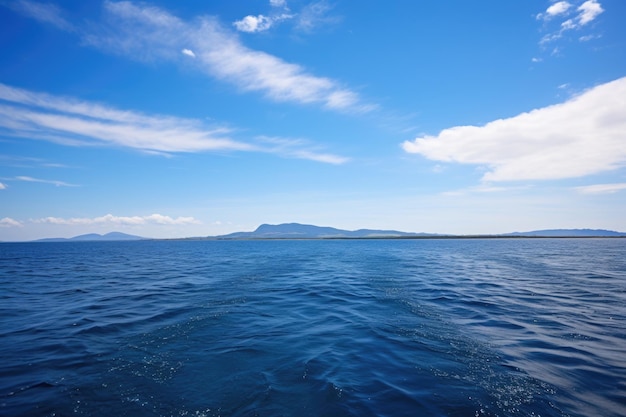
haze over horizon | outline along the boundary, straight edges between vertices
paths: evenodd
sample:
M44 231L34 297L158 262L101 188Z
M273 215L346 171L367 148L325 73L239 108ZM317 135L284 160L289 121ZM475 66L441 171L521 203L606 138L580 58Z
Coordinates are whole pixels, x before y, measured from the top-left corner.
M228 1L17 1L0 1L1 42L0 71L0 241L13 241L117 231L151 238L213 236L256 229L260 224L303 223L353 230L361 228L449 234L493 234L546 229L602 229L626 232L626 27L626 2L619 0L589 0L516 2L414 1L381 2L257 0L244 3Z

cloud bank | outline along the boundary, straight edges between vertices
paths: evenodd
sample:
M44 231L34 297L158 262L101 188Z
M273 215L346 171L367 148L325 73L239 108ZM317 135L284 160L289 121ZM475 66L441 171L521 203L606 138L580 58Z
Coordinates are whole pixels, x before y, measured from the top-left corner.
M626 77L593 88L563 103L535 110L505 119L496 120L483 126L458 126L443 130L436 136L424 136L403 143L402 147L406 152L419 154L431 160L486 166L488 171L483 176L484 181L545 180L580 177L626 167Z
M626 190L626 183L613 183L609 184L597 184L593 185L576 187L575 189L582 194L613 194L622 190Z
M157 225L180 225L201 224L201 222L192 217L179 217L175 218L157 213L145 216L115 216L111 214L93 218L69 218L49 217L32 220L35 223L45 223L59 225L96 225L109 224L121 226L146 225L148 224Z

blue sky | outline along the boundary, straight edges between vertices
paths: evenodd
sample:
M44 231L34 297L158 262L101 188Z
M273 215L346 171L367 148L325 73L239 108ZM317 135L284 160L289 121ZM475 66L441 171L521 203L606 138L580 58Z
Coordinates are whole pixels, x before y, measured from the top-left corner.
M256 228L261 223L299 222L347 229L370 228L457 234L501 233L549 228L599 228L626 231L626 4L623 0L434 1L262 0L163 1L59 1L1 0L0 11L0 240L21 240L118 231L156 238L217 235Z

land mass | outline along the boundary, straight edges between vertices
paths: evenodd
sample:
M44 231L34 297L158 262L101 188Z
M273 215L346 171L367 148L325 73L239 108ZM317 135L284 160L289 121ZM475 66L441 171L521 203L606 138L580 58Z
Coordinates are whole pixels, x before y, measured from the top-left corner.
M102 235L93 233L81 235L70 238L49 238L36 240L36 242L61 242L84 241L127 241L142 240L146 238L138 236L123 233L119 232L112 232Z
M600 229L550 229L525 232L518 232L496 235L452 235L428 233L414 233L391 230L360 229L353 231L295 223L287 223L277 225L263 224L254 231L250 232L239 232L213 237L217 239L319 239L342 238L424 238L503 237L626 237L626 233Z
M626 233L623 233L609 230L599 229L547 229L545 230L541 230L526 232L516 232L507 234L507 236L522 236L530 237L534 236L549 237L563 237L561 236L570 237L613 237L626 236Z
M252 232L238 232L219 236L216 238L225 239L270 239L301 238L305 239L324 238L372 238L395 237L424 236L436 236L435 234L419 233L411 233L392 230L383 230L361 229L353 231L344 230L331 227L324 227L295 223L288 223L275 225L263 224Z
M402 239L470 238L499 238L544 237L626 237L626 233L600 229L550 229L500 234L466 235L456 235L429 233L415 233L392 230L360 229L354 231L296 223L285 223L276 225L266 224L260 225L256 230L249 232L237 232L224 235L203 237L185 238L185 240L231 240L254 239L374 239L379 238ZM112 232L102 235L94 233L81 235L70 238L50 238L35 240L35 242L65 242L88 241L127 241L150 240L144 237L118 232Z

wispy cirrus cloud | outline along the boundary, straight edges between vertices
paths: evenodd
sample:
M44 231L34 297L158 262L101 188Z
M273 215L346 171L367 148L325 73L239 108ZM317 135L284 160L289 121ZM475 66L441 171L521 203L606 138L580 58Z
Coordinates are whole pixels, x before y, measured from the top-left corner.
M321 26L337 23L340 19L336 16L331 16L330 12L334 7L326 0L315 1L305 5L297 12L292 12L285 0L270 0L270 5L273 9L266 15L248 15L240 20L233 22L233 26L239 31L243 32L252 33L267 31L281 22L289 20L293 21L296 29L302 32L311 32L315 29Z
M329 109L350 112L362 112L371 110L374 106L363 102L359 95L331 78L314 75L298 64L287 62L273 55L246 47L235 33L222 26L216 17L206 16L187 21L179 18L163 9L143 3L104 1L105 19L72 30L78 33L83 43L107 52L127 57L134 60L147 61L161 60L179 62L181 54L195 57L196 68L209 76L229 83L246 92L259 92L273 101L306 104L316 104ZM310 27L320 20L329 6L323 1L308 6L301 14L302 27ZM45 22L51 22L43 13L31 13L26 10L41 8L41 3L25 0L20 0L22 7L16 10L26 15ZM283 13L267 19L256 17L241 25L250 30L260 30L272 19L288 19L290 14ZM273 2L276 6L286 7L286 2ZM62 24L54 24L59 28L70 30Z
M496 120L483 126L459 126L446 129L435 136L424 136L403 143L402 147L406 152L420 154L431 160L481 165L486 166L488 170L482 178L486 181L544 180L580 177L617 169L626 166L626 148L623 143L626 130L626 77L593 88L563 103L538 109L509 118Z
M306 159L330 163L339 163L347 159L336 156L313 151L310 144L293 144L288 148L269 147L262 143L254 143L234 140L228 136L233 133L233 129L219 126L208 126L199 120L160 115L149 115L127 110L121 110L95 103L26 90L0 84L0 132L12 136L50 141L64 145L81 146L114 145L150 152L163 153L184 152L223 151L269 152L285 157ZM44 182L30 177L22 177L18 180ZM52 182L56 185L69 185L61 182Z
M147 216L117 216L110 214L92 218L72 218L48 217L31 220L35 223L42 223L71 226L74 225L101 225L106 224L124 226L145 225L149 224L156 225L184 225L201 224L200 221L192 217L178 217L174 218L169 216L155 213Z
M33 182L37 183L50 184L59 187L75 187L78 185L68 183L61 181L55 180L51 180L35 178L28 176L17 176L12 179L16 181L29 182Z
M626 190L626 183L610 183L608 184L598 184L586 186L575 187L576 191L582 194L612 194L616 193L620 191Z
M231 139L229 135L233 133L233 129L220 126L208 126L199 120L160 115L148 115L127 110L121 110L95 103L16 88L0 83L0 132L17 137L46 140L68 146L99 146L106 145L127 147L147 152L161 153L184 152L228 151L267 152L290 158L299 158L335 164L345 162L347 158L315 151L309 143L293 143L288 147L269 146L261 142L244 142ZM22 181L45 182L31 177L15 178ZM60 180L52 183L59 186L68 186Z
M59 97L0 84L0 129L15 136L43 139L69 145L111 144L151 151L174 152L188 152L212 150L253 150L251 145L231 140L226 135L231 131L223 127L206 127L196 120L157 115L150 116L135 112L119 110L114 108L71 98Z
M294 158L311 160L326 163L338 165L348 162L349 158L322 152L318 149L312 147L308 141L300 139L291 139L263 136L255 138L263 144L263 148L267 150L267 152L288 155Z
M326 0L321 0L309 4L303 8L298 17L296 27L302 31L309 32L320 26L324 25L335 24L341 20L339 17L330 15L330 11L333 9L333 5Z
M231 83L244 91L256 91L275 101L309 104L320 104L328 109L350 111L365 111L372 108L362 103L357 93L343 87L332 79L311 74L299 65L286 62L279 58L261 51L256 51L244 46L236 36L222 27L216 18L204 17L192 22L183 21L163 10L124 2L119 3L107 2L106 7L110 15L109 25L117 30L112 32L88 37L88 42L98 47L133 57L145 57L149 54L156 59L178 59L170 52L188 48L194 51L198 68L208 75Z
M56 5L48 3L42 3L25 0L18 0L5 3L7 6L21 14L25 15L45 23L50 24L62 30L71 31L75 30L75 27L64 17L61 9Z

